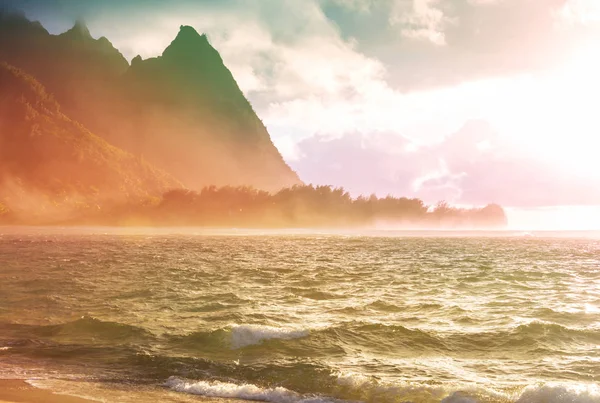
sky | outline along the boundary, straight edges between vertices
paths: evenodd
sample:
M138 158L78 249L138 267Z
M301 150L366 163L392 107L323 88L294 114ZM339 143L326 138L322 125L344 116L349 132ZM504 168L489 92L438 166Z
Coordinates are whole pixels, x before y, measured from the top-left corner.
M268 129L277 148L306 183L340 185L353 193L418 197L431 204L444 199L454 205L471 206L494 202L503 205L522 227L562 226L575 229L600 228L600 117L596 107L600 102L600 0L239 0L153 1L0 0L24 11L30 19L39 20L52 34L66 31L78 17L84 19L94 37L105 36L130 60L138 54L145 58L159 55L175 37L181 25L189 25L207 34Z

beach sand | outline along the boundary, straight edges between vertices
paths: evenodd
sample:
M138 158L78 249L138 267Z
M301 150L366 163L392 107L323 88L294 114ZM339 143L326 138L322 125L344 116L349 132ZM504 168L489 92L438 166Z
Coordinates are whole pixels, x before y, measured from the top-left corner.
M175 403L240 403L242 400L230 399L209 398L173 392L159 387L111 385L87 382L65 381L35 381L31 384L24 380L0 380L0 403L93 403L97 402L112 403L152 403L156 402Z
M53 394L51 391L34 387L22 380L0 380L0 403L35 403L39 402L50 403L89 403L90 400L70 396Z

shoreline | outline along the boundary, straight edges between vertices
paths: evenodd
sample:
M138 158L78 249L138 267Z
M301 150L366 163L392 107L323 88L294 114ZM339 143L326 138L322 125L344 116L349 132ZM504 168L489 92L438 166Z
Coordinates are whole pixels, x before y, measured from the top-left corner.
M494 238L543 239L543 238L570 239L578 238L585 239L600 239L600 230L556 230L490 229L400 229L378 228L305 228L298 227L280 228L211 227L195 226L132 226L70 225L66 226L52 225L9 225L0 223L0 237L15 235L103 235L126 236L172 236L176 235L199 236L346 236L373 237L410 238L452 238L471 237Z
M58 394L50 390L35 387L24 380L20 379L0 379L0 403L35 403L39 402L48 403L93 403L94 401L78 397L60 394Z
M36 380L30 381L23 379L0 379L0 403L96 403L100 402L107 403L154 403L158 401L168 403L240 403L245 401L240 399L220 398L207 397L176 392L158 387L140 387L124 386L112 388L108 385L89 382L70 381ZM45 384L43 386L35 386L31 383Z

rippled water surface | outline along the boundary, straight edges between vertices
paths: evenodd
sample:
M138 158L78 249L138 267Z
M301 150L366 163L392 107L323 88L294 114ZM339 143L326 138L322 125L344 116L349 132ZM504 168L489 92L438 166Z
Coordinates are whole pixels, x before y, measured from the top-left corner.
M444 402L499 401L544 402L600 401L600 241L596 239L498 237L282 235L137 235L86 233L57 234L46 231L12 231L0 235L0 376L156 384L179 392L281 402L361 401L366 402Z

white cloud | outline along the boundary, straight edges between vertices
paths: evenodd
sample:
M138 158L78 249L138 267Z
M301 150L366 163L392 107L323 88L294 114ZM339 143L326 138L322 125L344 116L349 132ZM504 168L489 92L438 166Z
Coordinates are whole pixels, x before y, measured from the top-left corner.
M600 22L600 2L597 0L568 0L559 11L558 16L570 24L584 24L582 25L596 24Z
M501 180L498 170L510 170L506 161L521 160L521 169L528 169L523 161L545 159L570 176L598 178L600 163L596 155L600 122L594 106L599 103L600 85L597 75L600 65L598 38L574 54L562 53L558 60L574 59L563 69L547 67L545 72L528 73L529 51L555 39L549 32L550 2L525 2L513 0L445 2L430 0L395 0L386 20L397 37L403 36L402 46L385 48L390 52L397 52L398 61L384 61L341 32L341 28L325 16L319 0L285 1L232 1L228 7L204 8L200 6L144 11L141 16L100 14L88 19L93 35L105 35L130 58L139 53L146 57L157 55L170 43L183 23L205 32L255 106L285 158L298 168L300 176L308 180L319 175L334 185L343 185L353 176L365 175L365 182L384 192L405 193L415 192L424 197L474 201L496 193L485 181L486 175ZM486 119L496 128L500 139L478 138L463 142L447 143L447 137L470 119ZM572 0L559 9L569 24L590 24L600 6L596 0ZM431 81L448 72L461 77L458 83L444 87L433 85L427 90L400 92L390 81L410 82L416 77ZM351 174L342 162L330 159L344 157L330 151L332 145L343 147L355 158L354 165L374 164L378 170L361 169ZM375 15L380 2L365 0L333 0L362 15ZM501 79L486 77L486 62L504 74ZM328 153L327 157L305 164L309 144L311 154ZM347 133L363 133L360 148L346 138ZM535 187L534 175L544 175L541 169L529 171L530 180L522 187ZM421 64L414 62L421 54L433 55ZM441 155L433 149L443 143L446 150ZM556 47L562 49L575 42L565 42ZM502 34L497 28L508 23ZM388 27L369 27L385 31Z
M561 167L527 155L520 155L484 122L472 121L456 132L437 143L411 150L405 145L411 141L397 134L377 132L366 133L350 132L336 138L317 136L303 140L299 145L301 157L291 163L293 168L304 173L304 179L309 183L342 185L354 195L377 193L380 197L390 194L398 196L418 197L430 204L442 200L461 205L482 205L493 202L508 206L526 207L583 204L600 204L600 178L585 178L565 173ZM489 142L490 148L482 149L477 145L483 141Z
M436 45L442 46L446 44L444 28L449 21L441 9L434 7L438 0L412 0L408 3L404 0L396 0L390 16L390 23L394 26L398 26L402 36L412 39L421 39L426 40Z

